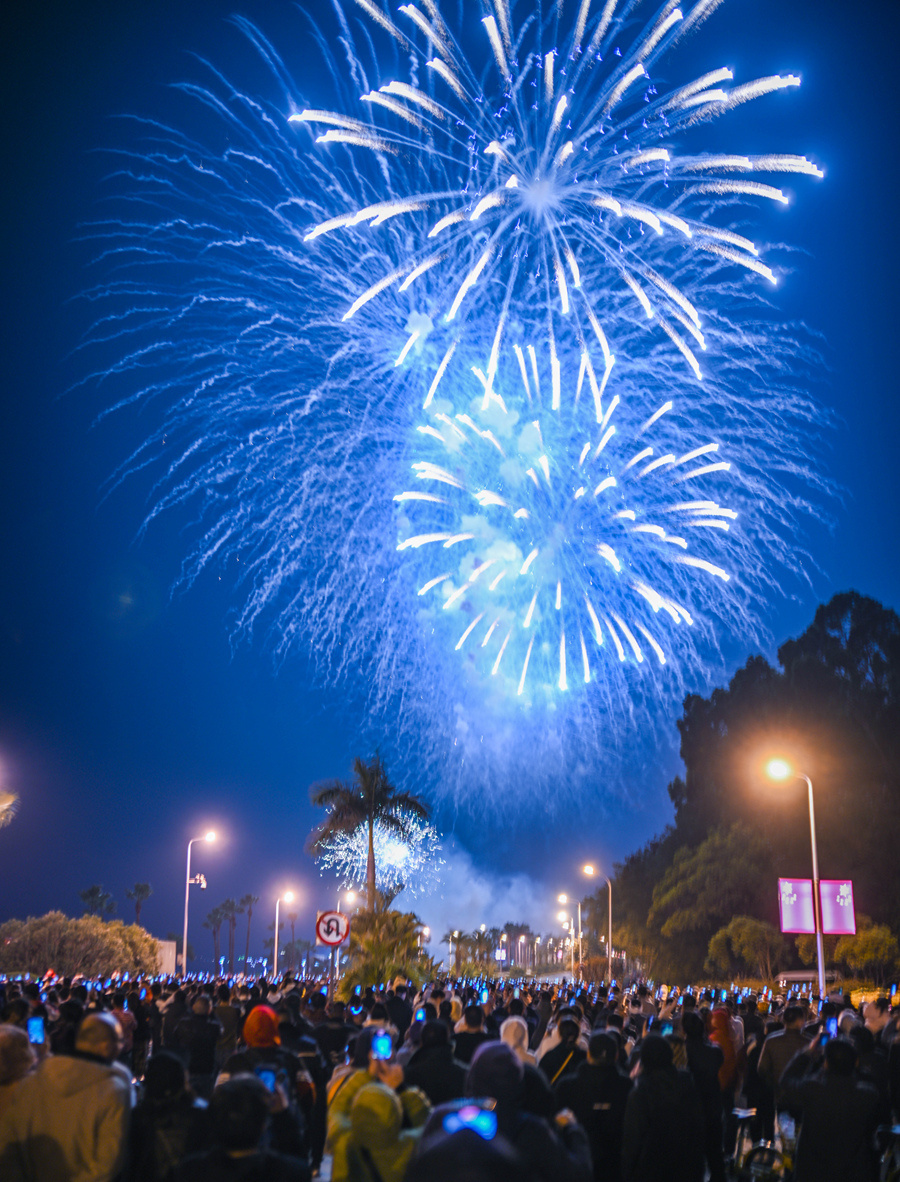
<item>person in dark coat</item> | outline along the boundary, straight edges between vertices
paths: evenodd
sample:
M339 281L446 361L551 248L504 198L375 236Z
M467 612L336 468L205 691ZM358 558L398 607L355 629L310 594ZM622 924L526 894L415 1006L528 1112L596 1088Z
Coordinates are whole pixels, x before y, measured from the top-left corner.
M678 1071L674 1066L672 1048L663 1037L650 1033L642 1040L637 1078L626 1104L623 1138L622 1167L623 1182L703 1182L705 1171L703 1109L689 1072Z
M463 1014L464 1029L456 1032L455 1037L455 1057L458 1062L468 1065L478 1047L491 1037L484 1029L484 1011L480 1005L474 1003L467 1006Z
M590 1144L595 1182L620 1182L623 1129L626 1103L633 1083L618 1067L618 1043L613 1035L601 1031L591 1034L586 1061L580 1064L576 1071L562 1076L554 1088L558 1109L570 1109L587 1133Z
M556 1046L544 1053L537 1065L552 1087L563 1074L570 1073L586 1060L586 1053L578 1044L581 1032L579 1023L573 1018L566 1017L560 1020L558 1028L560 1040Z
M523 1065L510 1046L503 1042L491 1041L480 1047L474 1056L466 1078L466 1092L469 1097L487 1097L495 1100L498 1130L527 1164L537 1182L591 1182L592 1172L589 1143L585 1132L571 1114L559 1114L554 1125L524 1109L521 1102L524 1071Z
M685 1039L685 1048L689 1071L700 1099L704 1117L704 1148L711 1182L724 1182L725 1172L723 1149L723 1120L722 1099L718 1079L723 1059L722 1052L719 1047L707 1041L705 1023L698 1013L689 1009L682 1016L682 1029Z
M211 1127L206 1101L195 1097L188 1087L184 1065L181 1059L171 1052L160 1050L146 1062L143 1097L132 1114L130 1137L130 1153L131 1169L128 1175L129 1182L164 1182L170 1171L187 1156L206 1150L212 1143Z
M855 1076L858 1054L850 1039L839 1037L830 1040L824 1048L824 1070L818 1070L823 1056L819 1037L815 1040L808 1051L800 1051L788 1065L781 1080L785 1106L801 1123L793 1175L795 1182L873 1182L878 1177L872 1137L878 1124L880 1104L878 1092L871 1084L859 1081Z
M189 1156L170 1174L170 1182L310 1182L311 1172L308 1162L303 1157L260 1148L273 1105L279 1102L286 1108L286 1094L282 1092L271 1095L259 1080L251 1076L240 1076L231 1079L217 1087L210 1102L209 1111L215 1147L201 1154Z
M466 1066L455 1061L449 1032L445 1023L437 1019L424 1022L421 1031L421 1045L408 1061L404 1073L404 1086L419 1088L426 1095L433 1106L463 1097L465 1092Z
M183 1017L175 1028L172 1049L182 1057L188 1069L192 1087L196 1094L204 1098L209 1098L216 1070L216 1055L217 1045L222 1033L222 1025L211 1013L212 1006L209 996L201 995L194 1001L191 1013Z
M407 997L407 987L406 982L399 978L395 982L393 992L387 998L385 1004L390 1021L398 1031L401 1041L413 1020L413 1011Z

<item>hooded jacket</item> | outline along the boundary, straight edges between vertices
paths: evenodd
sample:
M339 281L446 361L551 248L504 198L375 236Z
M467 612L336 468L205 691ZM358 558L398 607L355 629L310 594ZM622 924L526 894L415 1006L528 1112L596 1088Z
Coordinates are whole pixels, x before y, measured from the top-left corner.
M130 1074L118 1063L108 1064L91 1056L50 1056L34 1072L19 1081L9 1099L9 1104L0 1121L0 1176L6 1182L110 1182L119 1174L125 1162L132 1097Z
M350 1108L350 1135L348 1148L349 1176L354 1182L373 1182L375 1176L369 1166L374 1165L381 1182L402 1182L431 1108L422 1094L413 1088L399 1096L392 1088L374 1081L359 1090ZM404 1128L404 1120L415 1127Z

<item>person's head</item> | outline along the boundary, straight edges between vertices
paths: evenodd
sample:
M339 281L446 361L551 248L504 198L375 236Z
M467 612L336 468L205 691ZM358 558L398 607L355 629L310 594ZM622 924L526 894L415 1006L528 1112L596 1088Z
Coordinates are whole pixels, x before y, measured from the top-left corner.
M589 1064L597 1066L607 1066L616 1064L618 1057L618 1042L614 1036L603 1031L593 1032L589 1041L587 1054Z
M37 1059L25 1030L15 1025L5 1024L0 1026L0 1085L11 1084L24 1076L35 1066Z
M439 1110L442 1122L432 1133L426 1129L420 1147L405 1176L405 1182L522 1182L522 1162L510 1144L499 1132L488 1136L465 1126L448 1133L444 1127L443 1121L452 1127L456 1112ZM463 1108L463 1114L475 1110Z
M639 1057L642 1074L651 1074L658 1071L663 1071L672 1067L674 1058L672 1046L660 1035L650 1033L641 1042Z
M464 1011L464 1020L467 1031L481 1031L484 1021L484 1013L480 1005L476 1004L469 1004Z
M205 1017L209 1015L211 1008L211 1001L208 995L202 994L195 998L192 1005L192 1009L193 1013L199 1016Z
M561 1042L568 1046L574 1045L578 1040L580 1036L580 1025L574 1018L566 1017L561 1020L558 1025L558 1030Z
M256 1005L248 1014L244 1023L242 1038L248 1047L269 1047L278 1045L280 1041L278 1017L271 1007L263 1005Z
M421 1027L421 1046L425 1048L449 1046L450 1034L446 1023L436 1019L427 1021Z
M389 1015L386 1006L381 1002L376 1002L371 1008L369 1015L369 1021L384 1024L389 1023Z
M228 1004L230 1001L230 989L228 985L223 983L218 986L216 994L219 1003L224 1004Z
M802 1027L804 1020L804 1011L800 1006L794 1005L788 1005L785 1009L782 1018L785 1029L796 1029Z
M89 1013L79 1025L75 1039L75 1051L84 1054L89 1054L111 1063L115 1058L122 1046L122 1029L117 1019L111 1013Z
M152 1105L166 1105L186 1094L187 1084L185 1068L183 1062L174 1053L164 1050L155 1052L146 1064L144 1082L144 1093L147 1101Z
M839 1037L829 1040L824 1049L824 1055L826 1070L836 1076L848 1077L852 1075L857 1063L857 1054L856 1047L852 1041L843 1037Z
M888 998L880 997L868 1003L865 1009L865 1025L874 1033L880 1032L890 1019L890 1008Z
M504 1042L491 1040L480 1045L473 1056L466 1078L465 1087L466 1095L472 1097L492 1097L500 1107L513 1108L519 1102L524 1076L523 1064L512 1048Z
M121 1010L125 1003L125 993L118 991L113 994L113 1008Z
M681 1020L682 1028L685 1038L692 1041L694 1040L703 1041L705 1037L706 1031L705 1024L701 1016L693 1010L689 1010L682 1014Z
M507 1004L507 1011L510 1016L523 1016L525 1009L525 1004L521 997L512 997Z
M509 1046L520 1059L524 1060L528 1052L529 1033L527 1024L522 1017L512 1016L504 1020L500 1027L500 1037L503 1043Z
M226 1150L232 1152L243 1152L255 1150L260 1144L269 1114L269 1094L264 1084L253 1075L236 1075L216 1088L209 1104L209 1115L214 1139Z

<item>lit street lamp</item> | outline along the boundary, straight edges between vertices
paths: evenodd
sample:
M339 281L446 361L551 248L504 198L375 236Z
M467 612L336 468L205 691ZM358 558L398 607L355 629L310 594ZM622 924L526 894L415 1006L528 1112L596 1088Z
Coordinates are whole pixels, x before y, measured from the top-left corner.
M575 957L574 934L574 919L568 915L567 911L559 911L557 918L562 924L564 930L568 931L570 936L571 956L571 969L573 982L575 977ZM558 897L558 901L563 903L567 902L567 896L563 894Z
M275 920L275 932L273 962L273 981L277 978L278 962L279 922L279 912L280 902L283 901L289 904L294 900L294 892L288 891L282 896L276 899Z
M607 949L608 953L607 985L610 987L612 982L612 887L610 879L606 875L600 874L600 877L604 878L608 887L608 945ZM598 873L591 864L586 864L583 868L583 873L589 877L593 877L595 873Z
M579 964L583 964L582 924L581 905L580 899L577 903L578 923L579 959ZM572 965L573 979L575 975L574 944L575 937L574 920L572 926L572 943L573 947L572 960ZM568 902L566 894L559 894L558 901L563 904Z
M182 975L187 976L188 919L189 907L189 888L192 883L190 866L191 862L191 846L197 841L205 841L209 843L215 841L216 835L214 831L208 831L204 836L189 840L187 848L187 858L185 888L184 923L183 930L182 959ZM201 875L192 881L205 889L207 880Z
M825 999L824 947L823 942L815 818L812 780L806 775L795 771L786 760L776 758L770 760L766 766L767 775L774 780L802 779L807 783L811 842L813 882L813 901L816 938L819 997Z

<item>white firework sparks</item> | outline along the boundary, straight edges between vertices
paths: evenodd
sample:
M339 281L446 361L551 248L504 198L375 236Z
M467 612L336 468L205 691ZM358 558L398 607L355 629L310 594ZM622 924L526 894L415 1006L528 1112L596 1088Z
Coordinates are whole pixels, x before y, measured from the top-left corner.
M439 881L441 868L444 864L440 835L434 827L410 815L404 815L405 836L389 830L378 821L374 827L376 887L385 892L407 891L414 897L428 893ZM331 840L316 860L321 868L337 874L345 886L358 886L366 882L368 851L368 830L364 824L349 834L338 834Z

